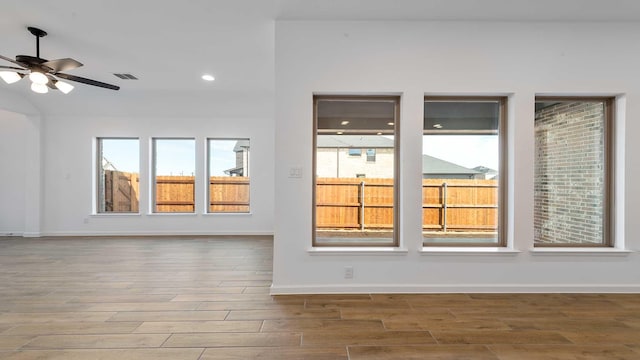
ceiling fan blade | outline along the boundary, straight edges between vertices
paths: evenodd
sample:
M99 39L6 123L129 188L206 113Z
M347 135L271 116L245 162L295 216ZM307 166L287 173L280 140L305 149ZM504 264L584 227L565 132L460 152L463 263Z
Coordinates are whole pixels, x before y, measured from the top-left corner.
M16 67L6 66L0 66L0 70L1 69L18 70L23 71L26 69Z
M83 66L83 64L71 58L64 58L60 59L50 60L40 64L52 69L53 74L62 71L66 71L74 69Z
M58 77L68 80L83 83L89 85L97 86L100 87L113 90L119 90L120 88L121 87L101 82L94 80L81 77L67 74L63 73L56 73L55 75Z
M28 67L27 66L27 65L16 61L16 60L0 55L0 59L3 59L10 62L20 66L24 68Z

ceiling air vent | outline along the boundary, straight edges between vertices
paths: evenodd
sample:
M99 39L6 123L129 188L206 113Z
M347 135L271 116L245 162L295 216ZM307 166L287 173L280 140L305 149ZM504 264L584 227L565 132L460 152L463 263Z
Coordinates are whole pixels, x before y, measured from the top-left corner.
M138 80L138 78L131 74L123 73L114 73L115 76L121 79L126 80Z

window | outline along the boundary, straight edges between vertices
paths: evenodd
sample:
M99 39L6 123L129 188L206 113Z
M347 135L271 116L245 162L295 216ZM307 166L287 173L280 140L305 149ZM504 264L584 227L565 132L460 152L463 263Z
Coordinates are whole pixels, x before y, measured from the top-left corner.
M376 158L376 150L374 149L367 149L366 154L367 158L366 161L369 162L375 162Z
M534 246L612 246L610 230L611 210L610 202L612 190L612 137L613 99L606 98L566 98L538 97L535 104L535 143L534 198Z
M360 150L362 149L356 149L350 148L352 149L348 149L348 152L349 156L361 156L362 151Z
M505 224L504 217L505 170L505 128L506 98L490 97L426 97L424 105L423 147L422 151L423 246L505 246L504 230Z
M195 139L154 138L153 143L153 195L154 201L153 212L160 213L183 213L195 212Z
M249 164L250 154L250 144L249 139L208 139L208 166L209 182L208 193L209 199L208 212L213 213L244 213L249 212L250 178L250 168Z
M365 96L315 96L314 101L314 119L316 132L314 138L314 218L313 246L397 246L398 233L397 178L397 141L399 110L399 97ZM366 158L352 155L357 148L359 156L362 149L368 149ZM371 163L371 156L378 158L375 164Z
M135 138L98 138L96 143L98 172L96 213L137 213L139 209L139 140Z

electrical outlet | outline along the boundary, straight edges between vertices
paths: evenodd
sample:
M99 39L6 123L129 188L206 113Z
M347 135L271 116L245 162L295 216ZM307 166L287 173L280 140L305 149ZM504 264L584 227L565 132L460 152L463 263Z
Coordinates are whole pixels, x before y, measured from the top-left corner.
M302 176L302 168L300 167L291 167L289 170L289 178L301 178Z
M344 278L347 279L353 279L354 274L354 270L352 266L348 266L344 267Z

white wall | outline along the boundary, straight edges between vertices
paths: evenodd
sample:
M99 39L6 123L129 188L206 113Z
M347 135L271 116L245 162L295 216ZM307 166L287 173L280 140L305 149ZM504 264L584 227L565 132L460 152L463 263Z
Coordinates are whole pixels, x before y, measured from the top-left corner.
M635 251L640 250L640 223L640 194L634 180L640 176L640 158L627 155L640 153L640 143L633 138L640 133L640 77L640 24L589 23L393 22L281 22L276 23L276 126L274 279L272 293L331 292L530 291L640 291L640 256ZM329 251L311 248L312 180L312 98L312 94L397 94L401 95L400 251ZM455 250L423 252L421 246L421 148L424 94L435 95L509 95L508 145L509 251L480 252ZM533 180L534 144L533 119L535 94L558 95L614 95L619 97L617 124L616 234L617 248L594 252L530 251L533 244ZM354 266L354 279L343 279L344 266ZM302 168L302 178L288 178L291 167Z
M158 235L259 234L273 234L273 118L169 117L100 117L54 116L45 118L43 129L43 168L46 180L43 185L44 197L42 235ZM108 214L93 215L94 154L93 143L96 137L139 137L141 146L140 157L140 215ZM149 178L150 174L150 146L152 137L191 137L196 139L196 175L198 185L196 191L196 214L150 214ZM252 155L251 166L251 214L204 214L206 171L205 144L208 137L250 138Z
M42 199L41 182L40 110L27 99L0 88L0 235L6 235L39 236L41 221L41 203Z
M25 226L25 200L26 188L25 184L26 172L26 166L25 146L28 128L28 120L24 115L8 111L0 110L0 225L0 235L11 235L18 236L23 234Z

